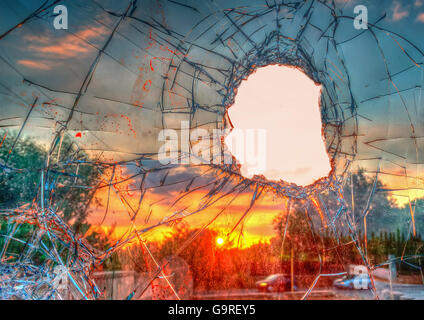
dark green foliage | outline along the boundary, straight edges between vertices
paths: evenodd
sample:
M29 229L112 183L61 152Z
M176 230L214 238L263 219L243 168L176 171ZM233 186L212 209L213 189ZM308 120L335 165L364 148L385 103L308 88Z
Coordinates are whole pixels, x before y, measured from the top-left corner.
M44 207L49 209L56 213L66 222L71 224L76 232L85 233L89 227L85 222L91 204L99 206L98 200L94 197L99 175L97 167L89 162L86 155L67 137L57 144L49 156L48 146L43 146L28 138L22 137L16 139L16 133L12 132L3 133L0 136L5 138L0 148L0 209L15 209L25 204L27 208L41 208L41 179L43 179L46 187L44 191ZM15 238L23 241L11 240L4 253L10 255L18 255L26 250L27 244L35 231L36 226L25 223L16 224ZM3 250L7 235L15 227L15 223L0 219L0 252ZM45 168L48 162L48 170ZM44 244L48 246L49 241Z
M17 142L12 151L12 147L16 139L16 134L8 133L0 149L0 164L2 167L0 171L0 208L13 208L28 202L32 202L35 198L39 190L41 171L45 165L45 149L31 140L22 138ZM2 138L6 133L0 133Z

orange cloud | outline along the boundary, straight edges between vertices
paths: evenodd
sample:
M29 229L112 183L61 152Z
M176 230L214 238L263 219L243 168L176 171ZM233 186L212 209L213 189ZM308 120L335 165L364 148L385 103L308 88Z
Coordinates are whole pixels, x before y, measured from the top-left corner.
M82 30L74 34L69 34L62 38L51 38L43 36L39 36L29 35L25 37L26 41L33 43L27 47L35 52L40 53L44 56L48 55L50 58L53 54L55 58L69 58L88 54L94 50L94 49L88 42L97 38L98 37L102 37L107 34L107 29L102 26Z
M90 49L87 45L83 44L79 44L71 43L70 42L59 45L42 47L30 46L27 48L43 53L59 55L65 58L77 56L77 55L82 53L86 53L90 51Z
M34 69L46 70L50 70L52 68L49 65L44 63L31 60L18 60L17 63L26 67Z
M424 23L424 13L420 13L417 18L416 21L423 23Z
M401 5L398 1L394 1L393 6L393 11L392 20L395 21L399 21L409 16L409 12L405 9L403 9Z

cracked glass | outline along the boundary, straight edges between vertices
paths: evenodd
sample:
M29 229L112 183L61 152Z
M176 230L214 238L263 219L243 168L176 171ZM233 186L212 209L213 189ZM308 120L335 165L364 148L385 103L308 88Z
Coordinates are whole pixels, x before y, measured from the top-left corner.
M423 157L423 57L424 7L420 1L292 0L225 0L33 1L3 1L0 6L0 299L195 299L270 296L274 299L307 299L316 297L315 292L325 292L325 298L347 297L336 288L349 287L362 298L377 299L394 296L389 284L408 297L423 297L423 232L424 228ZM319 104L324 144L333 168L328 176L304 187L289 182L269 180L260 174L247 179L241 174L240 165L225 145L225 138L233 129L227 110L234 104L239 86L254 70L271 65L293 66L322 87ZM358 28L357 12L356 5L367 8L367 28ZM417 286L402 292L405 283Z

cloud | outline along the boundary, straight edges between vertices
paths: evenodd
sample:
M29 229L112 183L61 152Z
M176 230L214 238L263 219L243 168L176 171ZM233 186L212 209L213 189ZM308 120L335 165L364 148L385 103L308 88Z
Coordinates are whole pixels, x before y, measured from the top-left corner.
M45 70L50 70L51 68L51 66L45 63L37 61L29 60L18 60L17 63L26 67L34 69Z
M64 58L74 57L75 56L89 52L90 50L87 45L83 44L79 44L71 43L67 42L69 43L64 43L59 45L47 46L44 47L30 46L28 48L36 51L41 53L58 55Z
M107 32L106 28L102 26L82 30L74 34L69 34L62 38L51 38L44 36L27 35L24 39L31 43L28 47L28 49L40 54L44 57L48 57L60 58L66 59L79 56L83 56L93 51L94 49L91 45L86 42L104 36Z
M394 1L392 7L392 12L393 10L392 16L392 20L395 21L399 21L409 16L409 13L407 9L403 8L402 8L401 4L397 1Z
M424 23L424 13L420 13L417 17L416 21L423 23Z

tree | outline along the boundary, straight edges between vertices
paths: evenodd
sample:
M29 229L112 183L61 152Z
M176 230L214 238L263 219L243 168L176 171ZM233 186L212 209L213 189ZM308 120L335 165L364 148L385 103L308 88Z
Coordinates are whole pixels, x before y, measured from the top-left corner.
M3 143L0 148L0 165L2 169L0 173L0 209L13 208L32 201L37 196L38 190L40 184L41 170L44 166L45 162L45 150L39 145L29 139L23 138L16 142L16 134L7 132L7 135L1 132L0 135L5 137Z
M378 232L383 229L389 231L394 231L397 229L396 222L396 214L395 205L388 197L387 193L383 192L384 186L380 180L375 181L375 190L371 200L370 197L374 187L374 179L367 177L364 169L360 168L356 173L352 174L344 188L344 192L345 198L351 210L354 210L355 217L360 226L362 225L366 207L367 207L369 200L369 211L367 215L367 233L369 236L373 232Z
M316 266L310 265L313 261L317 262L320 248L320 238L317 236L312 228L311 222L303 205L304 202L299 200L293 202L289 211L277 216L274 222L274 227L277 237L275 249L279 250L279 255L282 265L282 269L285 273L289 273L296 268L296 273L300 272L299 268L303 269L301 273L313 273L314 270L308 270L312 268L316 269Z
M424 235L424 198L423 198L412 201L411 202L411 206L413 210L414 214L414 219L416 231L417 236L422 235L420 236ZM404 219L407 223L404 229L408 230L408 233L410 228L410 223L407 222L411 221L412 224L411 210L409 206L409 204L408 204L403 208L401 210L403 214L404 218Z
M21 205L35 201L39 201L41 178L43 172L46 188L44 197L50 206L56 212L61 214L66 223L74 219L74 225L81 227L89 212L89 204L93 202L100 207L100 203L94 196L95 188L99 174L96 167L89 162L86 154L77 147L69 137L64 137L60 147L56 147L50 158L48 170L46 168L47 151L45 146L38 144L30 138L17 138L16 133L8 132L0 148L0 165L4 168L0 174L0 208L15 208Z
M41 199L40 195L42 178L45 186L44 195L44 204L48 206L68 223L72 223L75 231L84 233L90 226L84 222L89 212L89 203L101 204L94 197L98 175L97 168L89 163L86 156L69 137L64 137L59 147L56 147L50 158L48 169L46 167L48 153L46 147L37 143L32 138L19 137L12 130L6 133L0 133L4 138L0 146L0 165L2 169L0 173L0 209L15 209L25 204L30 207L36 204L40 207ZM0 253L7 247L7 252L17 254L22 251L34 230L36 226L23 223L9 225L7 219L0 219ZM16 241L9 241L5 235L12 231L16 239L24 240L23 246Z

